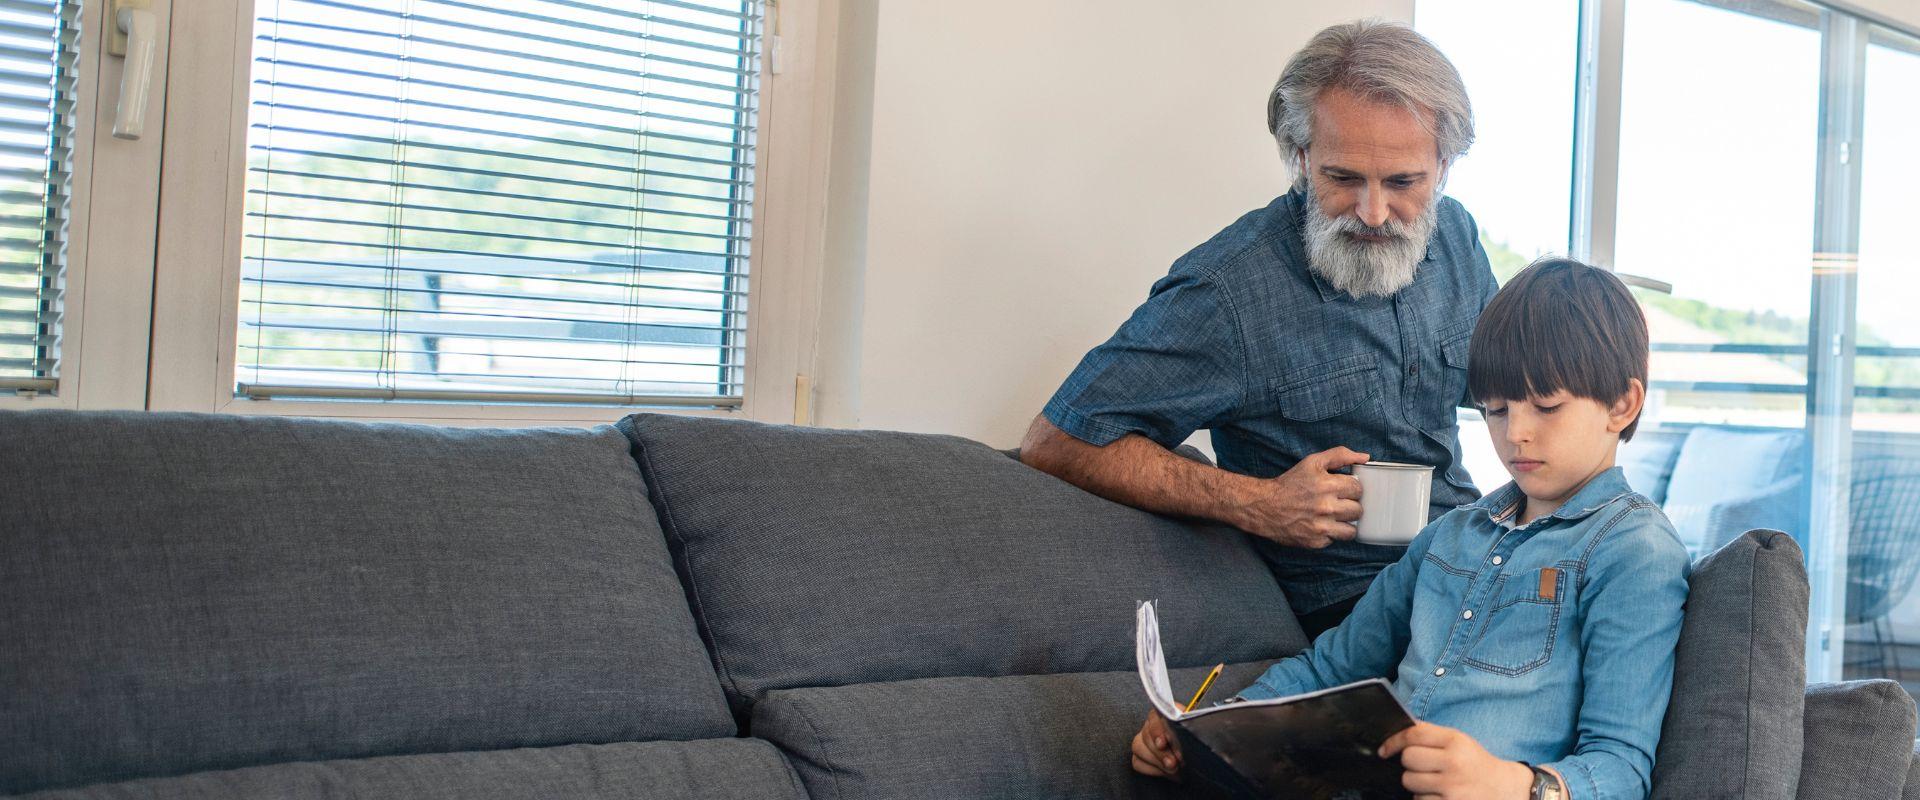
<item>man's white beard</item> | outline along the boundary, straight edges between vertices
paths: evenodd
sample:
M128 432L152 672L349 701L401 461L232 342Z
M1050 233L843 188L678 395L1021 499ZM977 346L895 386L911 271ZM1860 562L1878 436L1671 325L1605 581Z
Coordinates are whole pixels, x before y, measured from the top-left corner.
M1307 191L1308 210L1305 236L1310 268L1333 286L1358 298L1373 296L1390 296L1411 283L1437 223L1437 197L1428 203L1416 222L1404 223L1391 217L1380 227L1369 226L1352 216L1329 217L1324 213L1314 192ZM1386 241L1367 242L1352 238L1355 233L1386 237Z

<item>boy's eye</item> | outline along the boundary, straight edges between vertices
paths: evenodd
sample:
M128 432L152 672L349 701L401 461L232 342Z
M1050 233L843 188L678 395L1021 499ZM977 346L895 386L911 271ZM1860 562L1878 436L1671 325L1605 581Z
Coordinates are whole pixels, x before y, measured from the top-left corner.
M1548 406L1535 404L1535 408L1542 414L1551 414L1557 411L1559 407L1558 405Z
M1484 409L1483 413L1488 416L1506 416L1507 410L1505 407L1491 407Z

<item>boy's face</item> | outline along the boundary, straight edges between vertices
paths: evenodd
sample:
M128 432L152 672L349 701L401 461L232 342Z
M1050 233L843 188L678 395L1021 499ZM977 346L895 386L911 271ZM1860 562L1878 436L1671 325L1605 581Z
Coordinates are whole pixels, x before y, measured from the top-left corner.
M1496 399L1485 402L1484 411L1495 449L1520 489L1543 511L1550 511L1568 499L1592 478L1613 466L1620 433L1636 418L1644 399L1644 389L1636 378L1629 393L1611 405L1560 390L1552 394L1514 401Z

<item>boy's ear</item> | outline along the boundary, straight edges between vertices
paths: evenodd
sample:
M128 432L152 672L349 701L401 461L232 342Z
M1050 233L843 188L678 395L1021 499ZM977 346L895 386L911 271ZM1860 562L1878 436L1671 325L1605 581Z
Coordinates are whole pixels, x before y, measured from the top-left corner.
M1643 407L1646 397L1645 385L1637 378L1630 378L1630 384L1627 392L1613 403L1609 411L1609 422L1607 429L1614 433L1620 433L1637 419Z

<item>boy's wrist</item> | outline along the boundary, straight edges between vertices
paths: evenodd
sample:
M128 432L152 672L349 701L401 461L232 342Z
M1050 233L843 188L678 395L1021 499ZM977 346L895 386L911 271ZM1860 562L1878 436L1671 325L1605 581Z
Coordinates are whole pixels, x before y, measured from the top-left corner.
M1501 789L1497 795L1512 800L1531 800L1534 777L1533 769L1526 763L1508 760L1505 764Z

